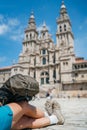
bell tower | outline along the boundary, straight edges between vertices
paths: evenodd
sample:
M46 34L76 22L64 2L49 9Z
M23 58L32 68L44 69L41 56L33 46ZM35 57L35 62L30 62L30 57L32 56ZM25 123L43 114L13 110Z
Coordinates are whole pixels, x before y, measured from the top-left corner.
M61 76L60 80L61 84L62 84L69 81L71 82L72 80L72 63L76 62L75 61L74 46L74 36L72 32L72 27L69 16L68 15L66 7L64 3L64 1L62 1L62 4L60 10L60 15L58 19L57 20L57 25L56 40L57 44L56 45L56 60L58 57L59 63L60 61L60 66L59 71Z
M61 52L61 53L65 54L66 53L73 53L74 51L74 37L72 31L72 27L69 16L68 15L66 7L64 3L64 1L62 1L62 4L60 10L60 15L58 19L57 20L57 30L56 35L57 47L60 48Z
M33 52L31 53L35 52L36 44L36 42L38 38L38 32L36 28L36 26L34 14L32 11L29 19L28 26L25 30L25 34L23 44L23 53L27 52L29 53Z

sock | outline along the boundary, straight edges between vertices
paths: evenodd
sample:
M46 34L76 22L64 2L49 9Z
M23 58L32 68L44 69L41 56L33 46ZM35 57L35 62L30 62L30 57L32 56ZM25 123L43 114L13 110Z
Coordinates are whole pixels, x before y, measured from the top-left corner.
M49 115L50 123L51 124L57 124L58 123L58 119L57 119L56 115L51 115L50 117Z
M46 112L44 112L45 117L49 117L48 113Z

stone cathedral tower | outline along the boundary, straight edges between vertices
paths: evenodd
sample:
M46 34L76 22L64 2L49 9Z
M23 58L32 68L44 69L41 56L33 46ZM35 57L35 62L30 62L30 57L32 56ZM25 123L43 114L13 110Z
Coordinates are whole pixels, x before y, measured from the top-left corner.
M66 7L64 4L64 3L63 1L60 9L60 15L58 19L57 20L57 25L56 40L57 43L56 44L57 48L56 55L57 56L59 57L60 65L61 83L64 84L65 84L69 82L72 82L72 63L76 62L75 61L74 46L74 37L72 32L72 28L69 16L68 15Z

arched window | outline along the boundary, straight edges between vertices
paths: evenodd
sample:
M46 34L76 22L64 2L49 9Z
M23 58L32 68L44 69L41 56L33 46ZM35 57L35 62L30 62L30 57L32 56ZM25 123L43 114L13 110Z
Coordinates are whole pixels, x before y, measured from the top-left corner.
M58 27L60 28L60 32L62 32L62 26Z
M36 64L36 57L34 60L34 67Z
M53 73L53 77L56 78L56 70L54 69Z
M44 78L41 78L41 84L44 84Z
M26 38L28 39L28 34L26 34Z
M46 73L44 74L49 76L49 73L48 72L44 72Z
M45 38L45 33L43 33L43 38Z
M44 48L42 51L42 54L46 54L46 50Z
M49 77L46 77L46 84L49 84Z
M32 39L32 34L30 32L30 39Z
M49 73L46 71L42 72L41 71L40 77L41 75L41 84L49 84Z
M53 63L55 63L55 55L54 53L53 59Z
M42 60L44 66L45 63L46 65L46 58L43 58L43 62Z
M66 25L64 23L64 31L66 31Z
M44 74L44 72L42 72L41 75L42 77Z
M36 78L36 74L34 70L34 78Z

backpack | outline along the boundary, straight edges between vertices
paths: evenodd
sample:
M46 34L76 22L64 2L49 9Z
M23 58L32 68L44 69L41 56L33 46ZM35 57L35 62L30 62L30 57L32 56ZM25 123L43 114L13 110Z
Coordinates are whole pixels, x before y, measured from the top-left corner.
M33 96L35 96L39 91L39 83L33 78L28 75L17 74L13 76L8 79L3 85L0 89L0 99L2 102L2 104L6 104L12 102L16 102L24 100L31 100Z

